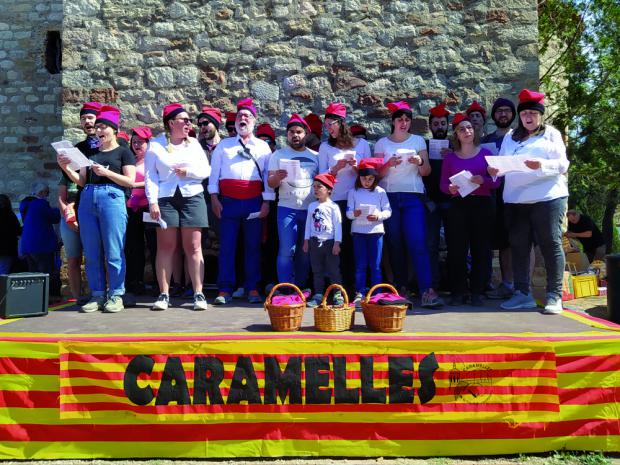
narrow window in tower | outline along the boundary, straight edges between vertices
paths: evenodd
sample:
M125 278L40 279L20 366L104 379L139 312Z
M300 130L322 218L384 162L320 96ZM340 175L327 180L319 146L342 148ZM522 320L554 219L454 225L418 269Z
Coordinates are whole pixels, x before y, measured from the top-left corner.
M45 67L50 74L58 74L62 69L62 43L61 36L59 31L47 31L46 39L45 58Z

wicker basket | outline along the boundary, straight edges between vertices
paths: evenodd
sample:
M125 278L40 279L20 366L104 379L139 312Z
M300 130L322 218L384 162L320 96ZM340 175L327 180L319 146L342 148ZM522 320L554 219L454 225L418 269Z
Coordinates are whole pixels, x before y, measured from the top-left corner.
M287 283L281 283L274 286L268 296L265 302L264 307L268 313L272 327L274 331L296 331L300 329L304 311L306 307L305 297L299 288L293 284ZM292 287L301 298L303 303L292 305L276 305L272 304L272 295L280 287Z
M396 288L388 284L377 284L370 289L361 304L365 321L369 329L378 332L397 332L402 331L408 305L381 305L368 302L376 288L385 287L395 294L397 294Z
M318 331L332 332L336 332L348 330L353 326L355 311L355 307L350 307L348 296L345 289L340 284L332 284L327 289L324 294L321 304L314 309L314 325ZM344 297L344 305L327 305L327 299L331 291L336 289L340 290Z

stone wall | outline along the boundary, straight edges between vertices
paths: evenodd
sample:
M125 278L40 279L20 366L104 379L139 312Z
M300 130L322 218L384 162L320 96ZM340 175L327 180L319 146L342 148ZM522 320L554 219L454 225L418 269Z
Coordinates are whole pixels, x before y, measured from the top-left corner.
M63 0L20 0L2 3L0 21L0 193L9 193L15 202L29 192L31 183L37 180L44 180L53 185L57 184L57 175L48 163L54 159L49 143L62 135L60 103L61 74L51 74L45 67L47 31L61 31L63 12Z
M500 95L514 96L523 86L537 86L538 77L536 1L532 0L425 0L308 1L304 0L217 0L208 2L193 0L72 0L65 3L63 95L63 120L67 135L76 140L82 137L77 127L79 103L88 97L116 104L123 110L125 128L144 123L159 130L162 105L177 100L196 110L203 101L228 111L239 97L250 95L256 99L261 121L271 121L280 137L289 113L322 112L328 102L338 100L349 105L351 118L368 126L371 138L377 138L389 131L385 102L406 98L420 116L415 123L416 132L425 133L427 109L440 101L446 101L453 112L463 108L475 98L488 107Z

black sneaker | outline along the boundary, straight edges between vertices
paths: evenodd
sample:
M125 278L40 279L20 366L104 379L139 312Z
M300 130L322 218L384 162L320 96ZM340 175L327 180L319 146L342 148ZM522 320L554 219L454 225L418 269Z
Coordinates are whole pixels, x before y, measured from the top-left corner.
M162 293L161 293L158 298L152 306L152 310L157 311L162 311L168 309L169 303L169 298L168 294Z

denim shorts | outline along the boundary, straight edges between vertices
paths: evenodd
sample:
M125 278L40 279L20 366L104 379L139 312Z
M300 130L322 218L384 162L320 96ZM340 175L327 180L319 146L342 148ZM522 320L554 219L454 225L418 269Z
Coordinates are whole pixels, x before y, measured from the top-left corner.
M60 227L60 231L61 237L65 251L65 255L67 259L81 258L83 249L81 240L79 232L74 231L68 226L63 218L61 218Z
M158 201L161 217L167 224L168 227L197 228L203 228L209 226L207 208L203 192L190 197L183 197L178 187L174 195L175 196L159 198Z

